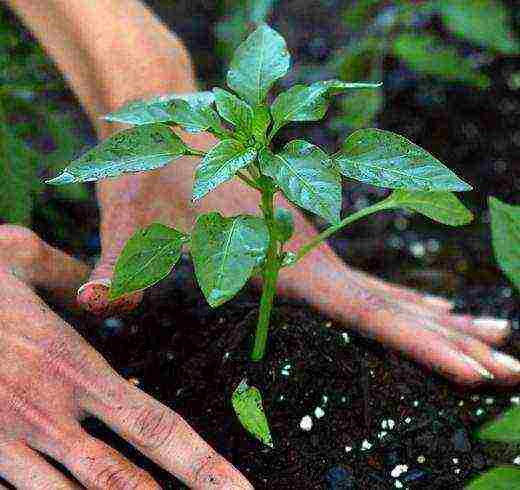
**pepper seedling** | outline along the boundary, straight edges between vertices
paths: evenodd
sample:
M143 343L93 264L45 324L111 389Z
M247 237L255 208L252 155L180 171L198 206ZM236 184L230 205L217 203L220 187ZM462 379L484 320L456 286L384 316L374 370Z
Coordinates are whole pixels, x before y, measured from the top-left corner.
M174 94L131 103L104 117L109 121L131 124L132 128L118 132L74 161L57 177L47 182L54 185L90 181L160 168L186 156L202 158L194 174L193 201L200 200L225 182L235 178L258 192L259 215L222 216L217 211L199 215L190 234L156 223L136 232L125 246L117 262L109 296L112 300L152 286L170 273L178 261L184 246L190 249L198 284L211 307L220 306L235 296L253 275L259 272L263 280L258 320L251 358L256 361L264 357L270 319L279 272L286 267L294 267L304 256L334 233L357 220L378 211L399 208L415 211L447 225L462 225L471 221L472 215L451 192L471 190L470 186L425 150L398 134L378 129L361 129L347 137L341 149L332 155L308 141L296 138L278 149L273 147L273 139L282 128L291 123L317 121L325 116L332 97L360 90L376 89L381 83L350 83L338 80L318 81L309 85L295 85L282 92L270 103L269 93L276 81L285 76L290 69L290 56L283 37L267 25L261 25L236 49L227 74L227 89L216 88L212 91L181 95ZM284 208L275 208L274 199L280 192L293 204L326 220L331 225L298 250L290 252L286 247L294 231L291 211ZM394 190L386 199L342 218L342 177ZM209 131L220 141L206 153L189 147L172 129L177 127L190 132Z

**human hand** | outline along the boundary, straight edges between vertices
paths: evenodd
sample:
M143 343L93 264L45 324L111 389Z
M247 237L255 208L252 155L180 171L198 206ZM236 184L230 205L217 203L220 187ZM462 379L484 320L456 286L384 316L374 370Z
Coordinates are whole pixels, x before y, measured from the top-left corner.
M87 275L87 267L45 244L33 233L23 228L5 225L0 227L0 350L2 357L0 368L0 476L20 489L52 488L57 489L81 488L42 458L42 453L63 464L84 487L91 489L156 489L160 488L147 473L132 464L111 447L86 433L80 426L81 419L88 415L96 416L149 458L193 488L248 489L253 488L238 471L206 444L180 416L120 377L96 351L74 330L51 311L33 291L31 286L46 287L67 301L67 291Z
M504 320L452 314L450 302L386 283L347 267L327 245L322 245L293 267L282 271L279 283L279 293L294 297L306 299L309 303L331 317L359 329L365 334L401 351L423 364L460 383L475 383L491 381L502 383L514 383L520 380L520 362L494 349L493 345L502 343L510 332L510 324ZM79 302L86 308L98 314L107 313L126 307L131 308L140 301L141 293L125 298L125 304L107 302L108 286L118 254L126 241L136 229L157 221L189 230L195 212L190 203L194 163L193 159L183 159L169 167L150 173L127 176L117 180L103 182L98 186L102 216L102 257L92 276L92 281L82 288L79 295ZM235 181L225 184L218 192L210 193L197 208L198 213L217 209L228 216L245 212L257 214L257 197L252 190ZM297 233L288 248L296 249L311 239L315 232L298 211L294 210ZM214 143L211 137L206 135L182 135L192 147L206 149ZM280 198L278 205L290 206Z

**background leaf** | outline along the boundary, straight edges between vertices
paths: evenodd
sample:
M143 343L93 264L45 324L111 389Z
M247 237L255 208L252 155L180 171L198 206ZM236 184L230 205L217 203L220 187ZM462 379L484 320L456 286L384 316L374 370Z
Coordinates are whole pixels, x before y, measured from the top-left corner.
M471 481L469 485L465 486L465 490L512 490L520 487L520 469L513 467L497 467L478 477Z
M269 447L274 447L268 423L262 403L262 399L260 391L255 387L248 386L247 382L244 378L233 393L232 398L232 404L236 414L243 427L251 434Z
M426 216L435 221L452 226L459 226L467 224L471 222L473 218L472 214L459 200L455 195L449 192L428 192L416 191L398 190L393 192L388 199L394 202L398 208L402 208L418 212Z
M287 198L294 203L320 216L333 223L339 221L342 201L341 182L340 175L330 165L330 158L319 148L307 142L300 140L294 140L286 145L281 153L274 155L266 150L260 153L260 162L262 172L273 179L282 190Z
M383 93L382 89L378 88L373 90L359 91L354 92L343 98L340 103L342 114L334 119L333 125L334 129L343 132L345 128L354 129L358 129L371 124L382 109L384 102Z
M459 82L474 85L480 88L485 88L489 86L490 82L487 76L480 72L469 59L463 57L452 47L444 44L436 37L423 33L419 35L408 33L403 33L397 36L393 44L393 50L395 54L409 65L411 69L421 74L439 77L451 82Z
M217 307L232 298L246 283L251 276L255 267L263 261L267 250L269 238L267 228L263 219L258 217L246 215L228 218L222 217L217 211L198 216L192 235L191 249L197 281L202 290L207 301L213 307Z
M269 90L275 81L283 77L289 69L290 63L290 58L285 41L282 36L266 25L261 25L238 47L231 62L227 77L228 86L253 106L261 104L264 100Z
M219 88L215 88L214 91L216 104L218 112L222 118L235 126L236 130L242 133L246 137L250 135L252 130L253 112L252 108L248 104L232 94Z
M421 190L426 191L462 191L471 190L471 186L467 184L438 160L425 150L402 136L391 132L377 129L363 129L356 131L347 138L340 152L334 156L334 160L342 174L347 177L376 186L397 189Z
M514 54L520 52L520 46L511 29L507 11L502 2L493 0L440 0L439 5L443 20L447 27L457 35L482 46L507 54Z
M146 228L139 230L128 240L117 261L109 295L109 299L114 300L124 295L150 287L166 277L181 257L182 246L187 237L181 232L158 223L154 223Z
M256 157L257 153L254 148L247 148L237 141L232 139L228 139L220 142L207 153L199 165L196 170L193 191L193 200L197 200L201 198L221 184L232 178L238 170L250 164Z
M489 205L491 216L491 227L493 248L496 259L501 268L514 285L520 290L520 206L514 206L506 204L495 198L489 197Z
M182 100L194 107L205 106L210 106L214 100L214 96L212 92L203 91L201 92L182 94L176 94L174 93L152 98L148 100L142 100L134 101L124 106L118 110L104 116L104 119L108 121L125 123L135 125L149 124L157 122L167 122L172 120L172 116L168 110L173 100Z
M46 182L56 185L99 180L111 177L116 177L128 172L136 172L156 169L164 166L172 161L190 153L189 149L183 142L168 126L158 123L147 125L139 126L118 132L83 155L66 167L61 175Z

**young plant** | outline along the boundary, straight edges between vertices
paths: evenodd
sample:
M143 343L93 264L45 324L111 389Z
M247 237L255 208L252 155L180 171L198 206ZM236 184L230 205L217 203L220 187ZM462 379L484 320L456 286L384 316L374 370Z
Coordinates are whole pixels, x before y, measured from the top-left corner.
M184 156L202 158L196 170L192 200L202 199L221 184L235 178L258 192L259 215L222 216L217 211L199 215L190 234L156 223L139 231L128 241L116 265L110 295L114 299L150 287L168 275L179 259L184 246L189 247L194 264L196 277L204 296L212 307L217 307L234 297L255 273L261 273L263 284L256 334L251 358L256 361L264 357L270 317L279 273L284 267L292 267L309 252L333 234L353 222L372 213L392 208L402 208L418 212L444 224L460 226L471 221L472 215L451 192L471 190L470 186L425 150L399 135L378 129L359 130L350 135L337 153L330 155L310 142L299 139L290 141L280 149L273 148L273 139L280 129L293 122L317 121L323 118L332 96L380 87L380 83L353 83L336 80L319 81L307 86L296 85L281 93L270 103L269 93L275 82L286 75L290 66L290 58L284 38L263 23L236 49L227 74L227 89L216 88L212 91L181 95L173 94L146 101L134 102L107 116L107 120L131 124L135 127L117 133L70 164L51 184L91 181L162 167ZM284 208L275 208L274 199L279 192L295 205L319 216L330 223L329 227L294 253L285 249L294 231L291 212ZM393 193L382 201L342 218L342 176L376 186L393 189ZM188 147L174 131L176 127L189 131L208 131L221 140L207 153Z

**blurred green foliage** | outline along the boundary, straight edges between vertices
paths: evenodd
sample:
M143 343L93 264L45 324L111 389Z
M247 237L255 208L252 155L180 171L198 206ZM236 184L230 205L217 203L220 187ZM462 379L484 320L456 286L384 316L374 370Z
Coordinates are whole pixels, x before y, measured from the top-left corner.
M40 176L44 169L57 170L71 159L76 149L77 139L72 130L73 122L71 118L60 113L56 104L47 96L53 93L65 91L65 86L38 43L32 40L28 40L15 24L5 8L0 7L0 174L2 178L2 192L0 192L0 221L31 226L33 212L36 207L43 203L43 187ZM68 200L84 200L88 198L88 192L84 186L59 189L60 198ZM55 221L60 214L51 208L42 205L39 210Z

